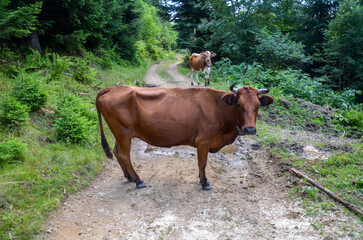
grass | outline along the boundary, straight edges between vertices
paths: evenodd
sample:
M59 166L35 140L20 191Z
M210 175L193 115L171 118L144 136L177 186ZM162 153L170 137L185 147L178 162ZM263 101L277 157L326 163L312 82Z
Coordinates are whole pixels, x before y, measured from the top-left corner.
M332 156L327 159L312 159L304 158L294 153L289 149L289 145L292 140L287 139L281 140L278 127L270 126L265 127L265 124L258 125L259 133L256 139L258 143L264 147L270 154L272 158L295 167L309 176L331 191L359 208L363 208L363 203L361 199L363 195L363 176L362 172L363 164L363 147L359 143L348 146L344 143L345 148L353 149L353 153L337 149ZM303 185L293 189L290 194L299 196L305 199L304 204L310 214L315 214L319 212L326 212L336 207L329 198L318 189L308 184ZM322 146L326 147L326 143L317 141L308 143L317 147Z
M168 65L164 65L160 67L156 70L156 72L160 77L164 79L168 82L173 82L173 77L169 74L168 69Z
M42 227L43 222L50 211L57 207L68 194L72 193L87 185L90 179L102 169L103 153L90 147L61 144L51 144L53 145L43 146L36 151L32 149L25 161L20 164L12 164L3 166L0 170L0 186L1 184L0 198L3 206L0 209L1 216L0 233L0 239L8 239L9 233L14 237L21 239L32 239L33 235L39 233Z

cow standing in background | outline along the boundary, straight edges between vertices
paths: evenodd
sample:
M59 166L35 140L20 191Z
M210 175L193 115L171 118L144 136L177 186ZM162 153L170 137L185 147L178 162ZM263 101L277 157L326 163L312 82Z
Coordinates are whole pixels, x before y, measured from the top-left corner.
M198 85L200 85L199 79L198 77L198 73L201 72L203 73L205 80L205 86L209 86L210 84L210 79L209 77L211 70L212 65L211 58L216 56L216 53L206 51L199 54L195 53L192 54L190 58L190 71L189 75L191 78L191 84L193 87L193 71L197 72L196 73L196 77Z
M248 135L256 135L256 120L259 107L269 105L275 101L271 96L262 94L269 92L267 89L256 89L250 86L246 86L238 89L234 88L235 84L230 87L231 92L226 92L209 88L141 88L129 86L119 86L102 89L98 94L96 100L96 106L98 114L101 134L101 142L107 157L112 158L112 154L104 134L101 113L116 140L115 147L113 151L123 171L125 177L130 181L135 182L138 188L147 187L136 173L130 160L131 140L136 137L152 145L162 147L169 147L181 145L189 145L197 148L200 183L205 191L212 189L205 173L208 153L216 153L225 145L232 144L239 134Z

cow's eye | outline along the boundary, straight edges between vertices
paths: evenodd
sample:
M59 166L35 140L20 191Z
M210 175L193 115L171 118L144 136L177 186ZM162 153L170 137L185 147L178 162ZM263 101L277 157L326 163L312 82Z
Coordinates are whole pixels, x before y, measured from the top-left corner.
M241 108L239 104L237 104L235 105L239 108Z

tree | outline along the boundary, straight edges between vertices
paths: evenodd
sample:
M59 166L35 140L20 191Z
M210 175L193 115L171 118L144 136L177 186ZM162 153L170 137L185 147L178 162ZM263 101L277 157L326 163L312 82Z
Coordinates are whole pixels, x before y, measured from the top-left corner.
M39 24L38 20L38 16L41 11L42 7L42 2L38 2L24 6L19 6L15 9L11 9L9 12L7 7L9 6L10 2L9 0L3 0L0 4L0 39L5 40L9 40L13 38L21 38L28 37L32 32L32 31L36 30Z
M324 45L324 59L326 66L322 68L323 72L328 75L339 88L341 90L348 87L356 89L363 89L363 8L361 2L357 0L344 0L338 9L335 18L329 22L329 27L325 33L326 41Z
M142 1L138 1L138 8L140 12L139 25L139 35L137 45L137 53L140 58L143 59L151 57L156 60L166 56L169 51L171 51L171 45L175 42L177 34L172 28L171 23L163 21L158 15L157 8L149 4Z
M304 51L304 46L303 44L292 41L290 37L286 34L284 35L281 31L277 31L273 33L270 33L264 29L257 33L256 39L259 43L256 47L256 52L260 60L265 63L265 66L276 69L281 68L286 68L291 67L299 69L302 65L311 61L311 59L309 56L305 56Z
M175 25L174 28L179 33L177 41L178 45L182 48L188 48L192 52L200 52L204 50L204 45L206 41L204 37L205 36L198 27L202 20L203 19L210 19L210 12L209 12L206 4L206 0L175 0L174 3L176 12L174 18Z

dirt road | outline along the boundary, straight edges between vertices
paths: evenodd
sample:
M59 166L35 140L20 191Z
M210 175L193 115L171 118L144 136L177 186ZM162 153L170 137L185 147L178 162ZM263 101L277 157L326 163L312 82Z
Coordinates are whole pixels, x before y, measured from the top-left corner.
M227 146L218 154L209 154L207 175L214 189L210 191L203 191L199 184L196 149L189 147L158 148L150 146L137 139L133 141L131 157L136 170L148 187L143 189L136 189L134 184L126 181L116 160L107 160L101 174L85 189L67 199L59 210L53 213L46 226L47 234L39 238L46 239L177 239L190 240L199 239L203 240L224 239L323 239L355 238L344 235L342 229L346 225L356 224L356 220L345 216L344 209L339 208L318 220L324 223L320 228L312 225L317 219L307 215L300 202L296 199L289 197L290 188L298 179L292 176L288 177L284 176L284 166L270 159L257 143L254 137L239 137L233 145ZM146 76L146 83L169 87L190 87L190 79L177 72L176 64L170 65L168 70L174 81L167 81L156 74L156 69L167 63L160 63L151 67Z

